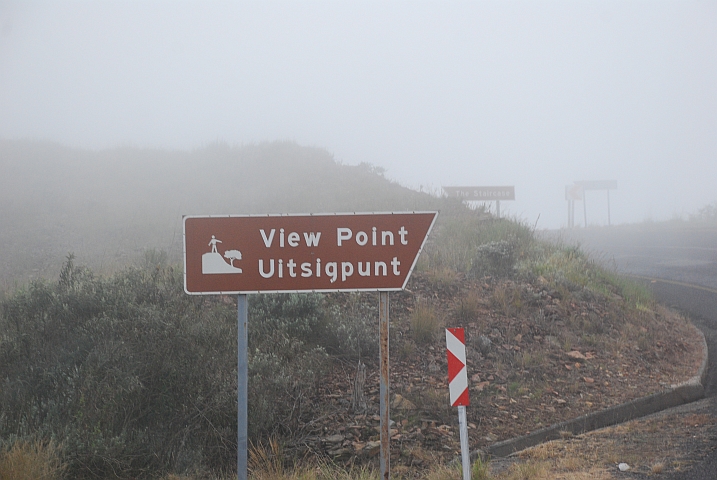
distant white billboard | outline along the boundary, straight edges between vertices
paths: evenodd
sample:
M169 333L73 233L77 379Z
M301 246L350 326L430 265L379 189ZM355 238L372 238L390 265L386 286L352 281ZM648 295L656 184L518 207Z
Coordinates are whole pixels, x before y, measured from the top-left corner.
M612 190L617 189L617 180L598 180L596 181L574 181L574 184L581 187L584 190Z

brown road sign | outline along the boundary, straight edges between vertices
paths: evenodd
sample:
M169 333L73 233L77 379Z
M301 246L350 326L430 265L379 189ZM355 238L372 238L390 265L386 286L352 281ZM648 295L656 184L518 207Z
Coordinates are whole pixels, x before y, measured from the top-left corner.
M442 187L447 196L461 198L464 200L474 201L515 200L515 190L514 186L466 186L460 187L450 186L448 187Z
M184 257L185 291L189 294L239 294L269 292L339 291L390 291L403 290L437 216L437 212L400 212L388 213L222 216L184 216Z

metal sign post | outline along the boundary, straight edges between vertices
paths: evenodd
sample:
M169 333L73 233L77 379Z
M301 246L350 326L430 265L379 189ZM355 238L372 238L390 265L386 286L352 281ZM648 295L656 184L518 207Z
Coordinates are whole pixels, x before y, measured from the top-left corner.
M380 461L381 480L387 480L390 478L390 433L389 388L389 297L388 292L379 292L379 317L380 359Z
M247 295L239 294L237 299L238 313L238 350L237 373L238 384L237 387L237 433L238 437L237 452L237 466L238 480L247 480L248 464L247 456L248 446L248 343L248 306Z
M588 225L587 219L586 198L586 196L583 200L584 220L584 225L586 229Z
M467 425L467 418L466 407L461 405L462 406L458 406L459 426L460 441L462 462L463 480L471 480L471 473L470 456L468 436Z
M404 290L436 219L438 212L394 212L341 214L184 216L184 285L186 293L196 295L237 294L238 313L237 402L237 463L239 480L247 480L248 406L248 313L247 294L286 292L336 292L379 291L380 360L381 376L380 395L381 465L382 479L388 480L390 473L389 360L389 307L388 292Z
M579 185L569 185L565 187L565 197L568 202L568 228L573 228L575 225L575 201L582 201L584 198L584 193L583 188Z

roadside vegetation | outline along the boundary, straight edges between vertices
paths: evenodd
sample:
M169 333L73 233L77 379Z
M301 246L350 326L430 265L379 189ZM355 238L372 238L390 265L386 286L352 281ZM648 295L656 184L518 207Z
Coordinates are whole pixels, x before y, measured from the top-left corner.
M696 214L690 216L689 219L696 222L712 224L713 225L717 224L717 202L714 202L705 206L698 210Z
M393 467L394 478L460 479L460 469L451 461L455 456L454 412L447 406L444 351L440 347L444 326L465 326L468 333L474 407L469 418L474 448L624 399L604 394L595 387L629 377L636 358L651 372L646 382L654 388L685 376L692 366L670 361L675 357L692 358L682 337L688 322L664 315L646 289L599 267L578 249L540 241L531 227L517 220L492 218L483 208L469 209L455 201L405 189L384 178L380 169L367 165L352 167L339 165L324 151L283 143L231 148L218 144L190 153L134 151L80 152L51 145L4 142L0 147L18 159L28 157L58 174L74 165L95 169L93 162L158 157L166 179L125 188L144 194L158 187L152 208L132 214L112 210L113 201L136 202L117 189L90 207L52 187L62 201L31 203L27 208L46 208L48 217L19 224L20 212L1 212L17 229L0 240L6 252L20 252L22 243L52 238L52 247L28 261L35 273L24 272L21 253L9 254L0 308L0 478L95 479L115 478L208 479L234 478L236 462L236 299L225 296L194 297L184 294L182 272L175 243L151 240L175 235L177 218L161 221L176 194L168 178L177 178L179 165L201 161L194 180L204 188L186 187L195 203L177 202L183 213L223 213L440 210L439 219L406 292L392 296L391 314L394 403L392 412L400 440ZM254 480L378 479L375 443L376 375L371 373L378 353L377 306L373 294L253 294L249 299L249 427L251 476ZM474 463L474 479L548 479L550 469L538 458L521 469L491 474L488 460ZM105 218L115 213L124 220L105 232ZM22 176L29 173L7 160L0 167ZM47 161L47 153L60 153L66 164ZM67 252L83 245L82 259ZM35 222L53 219L45 231ZM109 263L108 252L123 252ZM643 388L632 382L624 390Z

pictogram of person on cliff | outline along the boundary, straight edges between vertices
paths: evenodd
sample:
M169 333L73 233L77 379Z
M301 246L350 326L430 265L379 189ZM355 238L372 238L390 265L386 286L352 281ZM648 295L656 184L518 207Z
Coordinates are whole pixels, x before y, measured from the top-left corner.
M212 235L212 239L210 241L208 245L212 246L211 247L211 252L214 253L218 253L217 248L217 243L224 243L216 238L215 235Z

